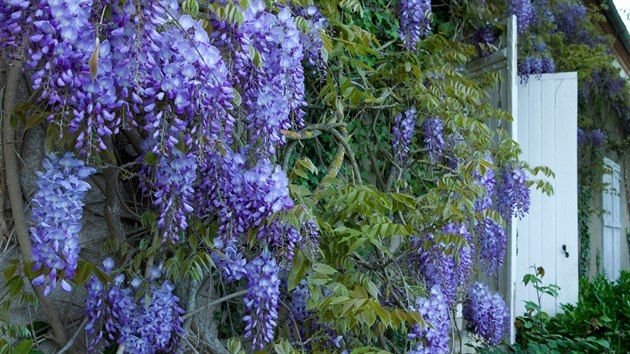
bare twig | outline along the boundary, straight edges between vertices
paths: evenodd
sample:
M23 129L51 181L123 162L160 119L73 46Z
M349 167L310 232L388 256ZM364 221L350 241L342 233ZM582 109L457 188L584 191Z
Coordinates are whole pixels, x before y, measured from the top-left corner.
M7 77L7 85L4 97L2 124L4 132L3 138L7 143L2 145L5 167L7 189L9 196L16 234L23 260L27 264L33 261L32 256L32 248L25 214L19 175L19 168L17 152L14 141L16 136L15 128L10 123L10 116L15 107L20 68L17 65L10 68ZM36 295L50 325L53 332L55 342L60 346L64 345L67 341L67 339L64 327L51 301L43 293L43 287L33 286Z
M196 300L197 294L201 284L202 283L192 278L188 291L188 295L186 313L189 313L195 310L196 304ZM183 325L183 330L186 334L190 328L191 323L193 318L191 315L190 317L186 318Z
M225 296L214 300L205 305L200 307L189 313L186 313L183 317L184 320L197 314L203 311L208 308L218 304L224 302L233 298L239 297L244 295L247 294L248 290L242 290Z
M73 336L70 339L57 353L58 354L62 354L69 350L73 345L75 341L78 336L82 331L83 327L87 324L89 318L85 317L83 321L80 324L77 330Z

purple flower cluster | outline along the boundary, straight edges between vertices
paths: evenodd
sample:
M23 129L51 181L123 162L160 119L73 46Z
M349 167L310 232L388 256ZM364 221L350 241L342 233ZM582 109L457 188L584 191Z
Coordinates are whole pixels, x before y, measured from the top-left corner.
M483 175L475 171L472 176L475 177L475 183L484 189L481 195L477 195L477 199L475 202L475 211L480 212L484 210L491 209L493 204L493 200L495 185L496 183L494 169L486 168ZM491 158L487 159L491 162Z
M191 154L185 156L178 150L174 150L171 154L160 157L155 167L154 186L156 190L153 194L154 201L154 205L158 207L160 214L157 223L158 228L162 230L163 234L163 240L169 240L174 243L179 240L178 232L185 231L188 226L188 216L193 210L192 206L194 194L193 186L197 176L196 171L197 166L195 157Z
M113 341L125 348L125 353L139 353L176 352L179 346L179 336L183 334L182 324L184 311L178 305L179 300L173 293L174 287L169 281L156 282L161 275L159 268L151 271L151 279L135 278L128 285L123 274L119 274L114 277L113 283L103 285L96 277L92 275L88 284L88 293L85 312L89 320L88 324L85 329L90 339L90 351L98 346L105 333L105 342ZM108 258L104 263L106 272L110 272L114 262ZM137 296L138 292L143 295Z
M584 43L588 45L593 44L597 42L587 37L591 37L584 27L588 20L586 6L580 2L563 2L556 5L554 17L557 29L563 33L568 43Z
M500 172L500 177L497 182L495 191L496 195L497 209L506 223L510 224L512 216L522 217L529 212L530 202L530 191L527 185L527 177L523 169L509 165L502 168Z
M225 109L231 109L232 89L227 79L227 69L218 50L209 43L208 36L201 24L186 15L179 16L177 0L126 1L122 6L116 2L104 1L94 4L89 0L43 0L38 2L12 1L0 3L0 15L15 18L0 25L0 42L3 46L26 47L27 66L34 89L43 89L40 99L53 108L48 120L67 127L68 132L77 134L76 148L85 153L106 149L103 137L116 134L127 125L138 125L133 115L144 116L144 128L160 142L153 147L155 151L169 151L180 139L190 146L192 139L189 126L193 115L201 116L199 131L210 141L223 137L228 140L233 120ZM100 20L106 9L109 15Z
M277 165L272 165L268 159L259 159L255 166L248 166L244 154L228 152L225 156L219 155L212 156L205 167L204 176L205 183L212 183L198 188L197 199L201 205L203 201L212 203L208 207L218 213L221 223L219 233L228 237L245 234L250 228L260 226L266 219L274 213L293 208L293 200L289 197L288 184L288 179L285 172Z
M145 48L139 55L140 71L141 75L138 79L141 85L136 94L131 95L136 106L133 112L144 115L144 128L157 143L153 145L151 151L159 155L169 154L178 142L183 142L188 146L219 141L227 144L231 143L231 129L234 124L234 118L227 112L232 108L233 90L228 78L228 71L219 50L210 43L209 37L201 22L193 20L189 15L178 15L176 1L168 0L168 6L158 1L150 1L151 6L145 6L143 14L151 20L149 27L145 22L144 32ZM172 18L177 18L177 23L172 22Z
M262 350L266 344L272 342L274 338L274 330L277 324L278 318L278 304L280 293L280 280L278 277L278 266L268 251L264 251L262 255L249 263L245 266L248 285L248 293L244 296L244 301L248 314L242 318L245 323L245 338L252 338L252 345L254 349Z
M423 326L417 324L413 326L412 332L408 334L408 338L418 341L418 342L408 354L444 354L450 352L449 343L449 324L448 303L439 286L433 286L430 291L430 298L417 298L415 304L411 309L419 313L420 315L428 324Z
M524 83L528 80L530 75L534 75L538 77L544 73L553 73L555 70L555 65L554 61L551 57L547 56L540 57L538 56L529 56L520 61L518 65L518 71L521 78L521 82Z
M480 336L490 345L494 345L498 344L506 333L509 323L509 311L504 301L499 294L491 294L486 284L476 283L469 289L468 298L464 305L463 312L464 318L472 329L474 333Z
M78 242L78 234L82 227L81 221L84 205L82 201L90 186L85 180L96 170L86 166L82 160L77 159L70 153L66 153L63 157L59 158L53 153L42 161L44 172L37 172L38 179L37 184L38 190L32 200L33 206L32 210L34 226L30 228L33 249L34 271L44 268L44 272L33 280L34 286L46 285L44 294L48 295L56 286L59 279L63 290L70 291L70 284L65 280L74 278L80 248Z
M425 144L424 151L429 155L429 159L433 162L437 161L442 157L446 144L443 137L443 123L439 117L428 117L422 124L423 140Z
M304 17L306 23L308 26L306 33L300 33L300 40L302 44L304 52L304 59L309 67L313 69L313 73L322 73L326 66L325 58L322 52L323 44L320 32L326 30L328 27L328 23L325 17L321 14L320 9L316 6L311 5L304 7L299 7L293 10L295 14Z
M530 0L509 0L509 13L517 16L517 29L519 36L525 33L532 23L536 22L536 10L534 6Z
M496 273L502 267L505 256L507 237L503 227L490 218L486 218L477 224L476 228L476 232L479 237L479 256L485 271L489 274Z
M262 225L258 233L257 238L262 241L262 244L267 245L281 261L280 265L284 268L290 267L293 259L295 247L301 247L302 236L296 227L284 222L280 218L276 218L268 224Z
M430 234L426 234L424 238L415 240L414 247L418 248L418 253L413 257L419 273L424 279L428 288L439 286L448 304L452 304L455 300L458 287L465 285L468 281L471 273L474 254L474 250L471 236L464 224L458 224L450 223L445 226L437 236ZM467 246L461 249L457 255L449 254L446 251L454 247L453 243L444 243L439 239L446 236L464 237Z
M244 22L237 30L239 34L240 49L235 56L235 70L239 75L242 97L247 113L246 123L250 136L250 145L255 146L260 145L259 154L266 156L275 152L278 146L285 143L286 139L282 131L291 129L291 116L293 115L298 126L302 125L303 109L305 105L304 69L301 62L304 56L300 33L289 8L284 6L277 15L266 11L264 0L252 0L243 13ZM252 52L256 52L260 55L261 66L256 66L250 57Z
M492 53L490 49L486 44L493 44L496 40L496 28L491 24L486 22L485 24L480 27L473 35L473 41L478 47L479 54L482 56L486 56ZM485 46L480 46L482 44Z
M399 162L403 162L406 158L410 150L409 146L411 142L415 130L416 116L416 112L415 108L411 108L404 113L404 118L402 113L399 113L392 128L393 141L392 142L392 147L395 159Z
M429 35L431 29L430 25L431 7L431 0L401 0L400 5L400 10L399 21L400 25L399 32L399 37L402 39L404 48L409 51L415 51L417 43L420 39Z
M240 280L242 278L246 275L245 267L247 262L238 248L238 242L236 238L232 238L225 242L220 238L214 238L214 245L217 250L221 251L223 255L221 255L217 252L213 252L212 255L214 261L217 268L221 269L223 278L229 282Z
M595 129L590 131L586 134L586 138L594 147L598 148L603 147L605 143L607 138L606 132L605 134L601 129Z

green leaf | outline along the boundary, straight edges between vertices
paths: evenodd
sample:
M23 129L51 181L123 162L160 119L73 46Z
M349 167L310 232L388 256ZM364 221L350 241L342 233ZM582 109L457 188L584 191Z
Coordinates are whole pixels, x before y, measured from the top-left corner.
M337 271L329 265L321 263L315 263L313 267L315 272L318 273L322 274L331 275L337 273Z
M13 347L12 354L29 354L32 348L32 344L33 344L31 339L25 339Z

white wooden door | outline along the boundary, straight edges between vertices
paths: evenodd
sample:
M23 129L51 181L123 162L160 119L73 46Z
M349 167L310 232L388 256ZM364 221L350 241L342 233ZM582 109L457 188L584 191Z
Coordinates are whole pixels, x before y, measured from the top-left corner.
M518 114L516 139L522 150L522 158L532 166L544 165L555 171L556 177L550 181L554 189L554 194L550 197L532 187L530 213L521 220L513 220L516 237L516 261L512 264L516 273L516 290L515 310L518 316L524 313L524 300L536 301L536 293L531 285L525 287L521 280L525 274L534 272L531 266L542 266L545 270L544 283L554 283L561 287L560 295L556 300L548 296L543 296L542 309L550 314L556 314L561 303L576 303L578 296L578 239L577 204L577 72L567 73L544 74L541 78L531 77L526 84L519 87L518 94Z
M607 171L603 175L603 184L604 188L602 194L603 218L602 246L603 252L603 259L604 272L607 278L614 281L620 276L621 261L620 254L621 241L620 237L621 231L620 208L621 207L620 192L620 165L605 157L604 162Z

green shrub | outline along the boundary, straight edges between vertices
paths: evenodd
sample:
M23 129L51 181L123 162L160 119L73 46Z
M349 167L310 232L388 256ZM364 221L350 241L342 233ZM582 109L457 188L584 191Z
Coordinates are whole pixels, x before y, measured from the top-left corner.
M586 281L581 282L578 303L574 305L570 304L560 305L563 312L551 317L540 309L540 300L543 293L554 297L558 296L548 289L557 289L554 285L544 285L542 281L545 271L538 268L535 274L527 274L523 280L526 284L531 283L536 289L539 295L537 303L529 301L526 305L527 313L517 318L516 322L517 332L517 344L509 349L518 353L630 353L630 272L623 272L617 282L612 282L600 276L590 282Z

